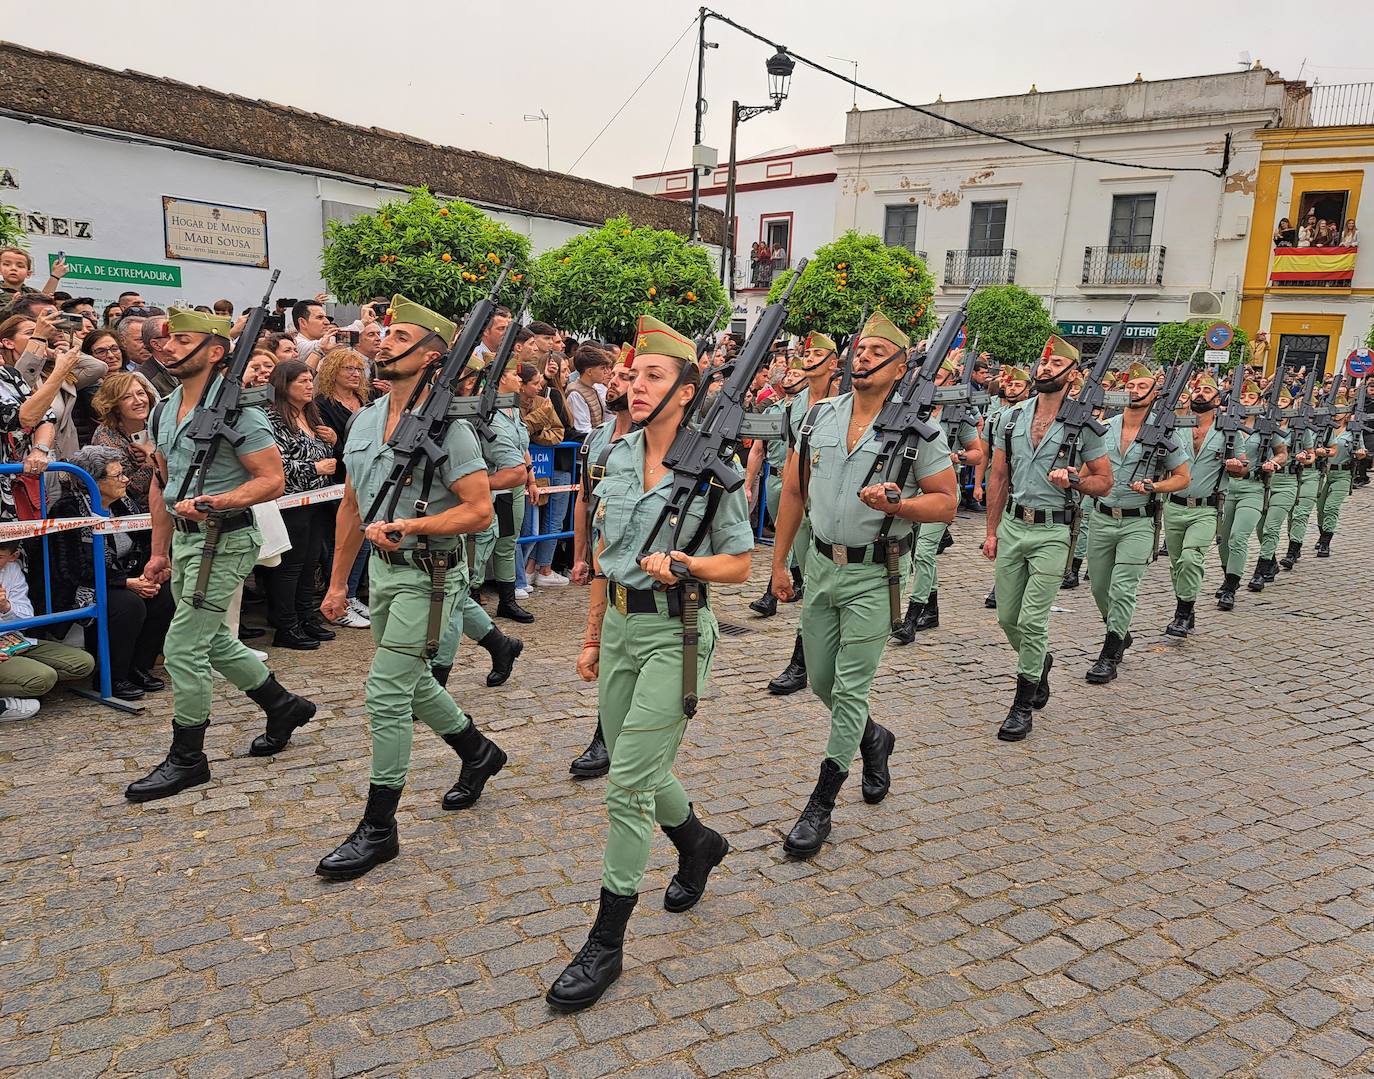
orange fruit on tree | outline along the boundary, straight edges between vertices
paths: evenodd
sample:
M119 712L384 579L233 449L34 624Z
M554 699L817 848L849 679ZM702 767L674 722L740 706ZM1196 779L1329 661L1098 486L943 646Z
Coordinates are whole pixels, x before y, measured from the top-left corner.
M441 255L441 261L448 263L452 261L452 255L446 252Z
M652 297L656 296L656 287L651 286L648 290L649 297Z
M441 217L445 217L449 216L449 210L446 208L441 208L438 212Z

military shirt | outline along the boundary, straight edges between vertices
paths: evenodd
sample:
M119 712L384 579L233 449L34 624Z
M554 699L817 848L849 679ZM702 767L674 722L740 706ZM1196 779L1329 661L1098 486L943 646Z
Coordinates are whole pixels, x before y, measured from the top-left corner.
M1327 459L1331 466L1347 465L1352 461L1351 436L1348 430L1337 433L1332 439L1331 447L1337 451L1333 456Z
M1124 417L1119 415L1107 423L1107 430L1103 438L1112 470L1113 484L1109 493L1098 500L1101 505L1126 509L1140 508L1146 506L1151 496L1130 490L1129 483L1143 452L1138 437L1122 452L1121 446ZM1166 474L1187 461L1188 456L1179 444L1186 438L1190 438L1190 431L1179 429L1174 434L1175 448L1165 455L1160 474ZM1138 479L1143 480L1155 478L1142 473Z
M966 415L965 419L959 424L958 443L963 448L970 448L979 441L978 426L979 412L975 409L971 409ZM943 406L936 418L944 431L947 443L953 451L954 431L943 421Z
M420 516L416 508L416 500L428 502L424 516L435 516L460 504L450 487L472 472L485 471L485 464L477 436L468 421L450 420L441 445L446 458L436 472L429 490L424 489L426 463L417 464L411 484L403 490L394 515L398 519ZM393 468L394 455L385 438L389 397L387 393L357 412L351 426L344 452L348 478L356 494L360 513L366 515ZM426 536L429 549L452 550L458 545L458 535ZM416 549L421 537L406 535L400 545L403 550Z
M792 403L777 402L765 410L766 415L783 415L785 424L782 438L765 440L764 451L772 476L780 479L784 468L790 441L789 430L792 410L795 404L795 397Z
M1260 452L1261 436L1257 433L1249 435L1238 433L1236 437L1235 452L1234 456L1244 456L1250 469L1245 477L1233 477L1228 474L1227 485L1231 480L1240 479L1259 480ZM1287 432L1281 429L1275 436L1270 446L1266 460L1272 459L1280 448L1287 445Z
M239 458L276 446L271 424L263 407L251 406L244 408L235 426L245 438L236 448L221 442L205 474L204 494L213 495L232 491L250 479L251 474ZM170 396L157 417L154 434L157 448L168 462L168 481L163 493L169 508L179 498L182 484L191 466L197 447L184 433L197 409L192 409L180 423L175 422L183 401L183 388L179 385ZM202 401L212 400L219 382L219 376L215 376L207 383ZM195 495L194 482L184 498Z
M1030 430L1038 398L1033 398L1009 407L1002 412L993 450L1006 449L1007 431L1011 432L1010 488L1011 496L1018 505L1038 510L1053 511L1064 510L1066 503L1066 491L1050 483L1048 473L1060 466L1057 457L1065 431L1063 424L1057 419L1050 424L1038 447L1031 447ZM1107 453L1103 438L1084 428L1079 443L1079 464L1100 459Z
M493 435L491 440L480 439L481 453L489 473L524 465L529 444L528 430L522 422L510 416L507 410L499 409L492 415L491 424Z
M860 438L851 454L845 444L853 412L853 392L828 399L819 410L807 441L810 469L808 517L817 538L826 543L860 547L875 542L889 516L864 504L858 497L860 489L883 480L871 475L880 447L871 425ZM908 472L902 492L904 500L920 493L919 481L951 469L947 444L941 432L933 441L920 441L915 464ZM893 516L888 538L902 539L916 526L905 519Z
M1222 480L1221 485L1224 489L1224 437L1214 424L1206 433L1195 455L1192 429L1179 429L1174 432L1190 462L1190 484L1178 494L1189 499L1209 498L1219 489L1218 480Z
M635 429L614 443L608 458L606 476L594 488L598 500L593 527L605 542L597 556L601 572L608 578L630 588L649 589L657 583L639 565L640 552L668 500L674 482L671 471L650 490L644 491L644 433ZM699 555L751 553L755 544L743 485L722 495L699 548L690 554ZM687 544L700 528L706 506L705 497L694 500L687 513L682 542ZM654 538L650 551L671 552L672 529L666 523Z
M602 456L614 440L615 418L612 417L601 424L590 433L585 441L587 452L585 467L589 470L588 480L590 485L582 490L594 490L596 484L602 476L596 474L593 470L597 469ZM594 512L590 522L590 543L594 550L600 536L598 515ZM590 501L595 508L595 495Z

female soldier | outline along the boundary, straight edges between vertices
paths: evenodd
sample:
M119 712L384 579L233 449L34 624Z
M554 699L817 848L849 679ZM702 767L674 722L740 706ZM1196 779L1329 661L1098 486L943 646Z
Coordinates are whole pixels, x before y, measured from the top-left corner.
M1264 492L1262 474L1276 472L1286 461L1286 439L1281 432L1270 447L1268 460L1259 461L1261 435L1256 433L1237 439L1234 456L1224 461L1227 475L1222 516L1218 531L1218 545L1225 577L1216 594L1218 609L1228 611L1234 608L1237 589L1247 556L1249 540L1258 527L1263 511ZM1248 409L1260 404L1261 387L1248 379L1242 386L1241 402ZM1238 369L1234 377L1241 377Z
M592 582L585 642L577 666L583 680L598 680L602 725L611 761L606 797L609 821L599 912L586 942L549 990L545 999L555 1008L571 1012L592 1005L621 974L624 933L648 859L655 819L679 851L679 867L664 896L665 910L685 912L701 898L709 873L729 851L725 838L700 823L672 767L688 719L683 702L684 640L680 614L689 590L698 593L700 639L694 690L699 693L710 667L718 629L703 582L740 584L748 579L753 541L743 487L721 497L699 550L691 554L672 550L665 529L651 535L672 486L672 473L662 462L696 389L694 343L666 325L645 315L638 325L630 413L637 428L612 445L604 477L595 488L596 576ZM699 500L689 513L682 535L694 536L705 512ZM671 562L685 563L690 579L683 583L672 573ZM649 540L652 553L641 559L640 551Z
M1294 444L1289 419L1286 415L1282 421L1282 428L1289 445L1289 462L1271 476L1269 507L1260 526L1260 546L1259 557L1252 578L1246 586L1250 591L1261 592L1266 584L1274 581L1278 573L1277 548L1282 526L1287 521L1292 529L1292 516L1299 498L1306 465L1313 463L1315 459L1310 452L1315 438L1310 430L1303 433L1300 444ZM1279 396L1279 407L1285 411L1292 407L1292 397L1285 389Z
M1316 554L1319 558L1329 557L1331 541L1336 531L1342 505L1351 492L1354 462L1367 458L1367 452L1363 446L1352 447L1352 439L1347 427L1353 400L1349 395L1344 395L1337 401L1337 408L1346 410L1335 417L1335 433L1329 447L1315 451L1328 461L1317 504L1319 532Z

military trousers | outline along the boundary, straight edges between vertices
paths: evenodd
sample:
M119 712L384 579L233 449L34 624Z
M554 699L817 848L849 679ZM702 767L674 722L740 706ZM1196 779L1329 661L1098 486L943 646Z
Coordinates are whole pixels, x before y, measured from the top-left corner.
M1223 572L1241 576L1247 563L1249 540L1258 528L1263 510L1263 484L1257 479L1242 479L1232 476L1228 482L1225 492L1223 509L1217 535L1218 548Z
M1069 549L1070 529L1068 525L1030 524L1004 513L998 528L995 575L998 621L1008 641L1018 654L1017 675L1038 681L1042 675L1048 644L1048 628L1052 605L1062 583Z
M1347 470L1337 471L1331 470L1321 488L1316 507L1320 530L1332 533L1336 532L1342 505L1351 493L1353 472Z
M411 755L414 720L422 721L440 736L462 731L470 722L447 691L437 683L430 671L430 660L425 653L431 605L431 581L429 573L413 565L396 566L386 562L374 551L369 564L369 606L372 634L377 648L366 680L365 697L372 747L371 783L397 789L405 784ZM443 623L450 619L460 597L466 593L468 581L466 564L458 550L455 564L447 573L440 616Z
M919 526L912 555L912 586L910 598L913 602L923 603L928 600L931 592L938 590L937 554L940 542L948 532L948 526L930 523Z
M508 535L498 534L507 531L502 527L498 527L498 533L492 554L494 561L494 579L500 583L513 583L515 579L515 562L517 555L517 542L524 519L526 508L526 495L523 487L512 490L512 529Z
M1275 473L1271 482L1269 506L1260 526L1260 558L1274 558L1279 543L1284 523L1288 521L1295 506L1299 493L1298 477L1285 473Z
M1165 539L1168 550L1170 574L1174 594L1178 600L1192 602L1198 598L1204 577L1206 552L1215 544L1217 532L1217 515L1214 507L1206 506L1187 507L1170 502L1165 504L1163 522Z
M1289 541L1302 544L1305 540L1312 515L1315 509L1321 486L1321 475L1315 467L1309 467L1304 469L1300 479L1296 501L1287 521L1287 536Z
M782 478L781 473L770 471L766 485L766 512L776 521L781 499L782 485ZM789 553L789 568L798 565L798 550L801 540L800 530ZM803 524L806 522L803 516Z
M850 769L869 718L869 694L893 626L885 565L868 563L839 565L818 552L808 556L801 632L810 687L832 715L826 755L845 773ZM909 582L909 560L901 559L902 580L899 595L904 595Z
M1093 509L1087 512L1093 517L1087 555L1092 595L1108 631L1124 639L1132 622L1141 582L1154 553L1153 520L1151 516L1116 519Z
M672 770L687 723L682 700L683 664L682 623L666 613L666 597L659 593L659 613L625 614L609 606L603 621L598 686L601 727L611 761L605 796L608 812L607 842L603 862L603 887L618 895L636 895L650 854L655 825L675 827L687 820L690 799ZM719 627L709 608L699 610L699 641L696 680L698 696L708 679Z
M1095 501L1089 498L1084 498L1082 505L1082 513L1080 526L1073 552L1073 558L1081 560L1088 557L1090 538L1095 515Z
M455 663L462 636L475 641L481 641L495 625L490 617L465 587L447 622L433 661L435 665L452 667ZM494 522L491 527L471 537L461 537L457 555L463 560L469 580L479 580L497 542L497 528ZM467 545L470 540L473 552L471 566L467 564Z
M251 691L264 685L271 672L226 625L227 606L256 564L262 536L255 526L221 534L211 567L202 607L191 605L201 566L205 534L174 532L171 547L172 565L171 592L176 606L163 647L165 666L173 687L173 722L179 726L199 726L210 719L213 669L242 691Z

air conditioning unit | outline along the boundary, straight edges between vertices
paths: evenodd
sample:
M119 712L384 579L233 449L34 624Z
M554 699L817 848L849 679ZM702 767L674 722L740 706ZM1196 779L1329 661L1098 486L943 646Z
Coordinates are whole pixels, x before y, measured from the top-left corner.
M1219 317L1223 310L1223 293L1204 291L1196 291L1189 294L1188 314L1190 318L1201 317Z

